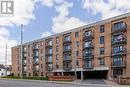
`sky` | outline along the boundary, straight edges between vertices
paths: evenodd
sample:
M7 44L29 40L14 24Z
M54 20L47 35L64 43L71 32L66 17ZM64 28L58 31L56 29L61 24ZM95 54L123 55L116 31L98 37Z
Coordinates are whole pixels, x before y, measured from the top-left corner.
M4 64L5 62L5 52L6 42L7 44L7 54L8 64L11 64L11 47L18 45L20 42L20 25L23 24L24 26L24 33L23 31L24 38L24 42L27 42L38 39L48 36L65 31L78 27L89 24L90 23L98 21L112 17L126 13L130 11L130 0L13 0L14 4L14 12L13 16L0 16L0 60L0 64Z

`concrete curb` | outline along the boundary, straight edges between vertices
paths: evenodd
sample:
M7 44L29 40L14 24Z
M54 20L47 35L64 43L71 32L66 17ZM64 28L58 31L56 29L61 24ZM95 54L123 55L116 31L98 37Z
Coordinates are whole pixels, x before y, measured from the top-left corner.
M20 79L10 79L4 78L0 78L0 80L4 80L13 81L17 81L30 82L34 82L47 83L61 84L77 85L90 86L94 86L107 87L130 87L130 86L120 85L108 85L94 84L87 84L83 83L69 82L56 81L52 81L38 80L34 80Z

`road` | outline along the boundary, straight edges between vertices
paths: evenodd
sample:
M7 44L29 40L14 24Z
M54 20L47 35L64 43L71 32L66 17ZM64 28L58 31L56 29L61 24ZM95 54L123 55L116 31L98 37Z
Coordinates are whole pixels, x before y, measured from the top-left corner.
M0 87L105 87L107 86L95 85L91 84L93 85L89 85L75 84L70 84L64 83L66 84L62 83L55 83L51 82L39 81L34 81L20 80L7 80L3 79L5 80L0 79ZM107 87L109 87L108 85Z

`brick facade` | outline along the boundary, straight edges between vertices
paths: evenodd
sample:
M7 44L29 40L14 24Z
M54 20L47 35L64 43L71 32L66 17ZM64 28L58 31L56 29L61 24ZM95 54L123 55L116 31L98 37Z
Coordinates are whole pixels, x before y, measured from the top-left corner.
M77 74L77 78L83 79L84 78L92 78L88 76L93 76L95 73L100 76L100 74L102 74L101 78L112 79L112 78L116 78L118 76L124 76L129 77L130 75L130 58L129 50L130 52L130 46L127 44L130 44L130 13L129 13L122 15L108 19L88 25L84 26L68 31L61 33L48 37L37 40L23 44L23 75L26 76L36 76L57 75L70 75L75 76L74 72L76 69ZM12 48L12 69L15 76L19 76L20 74L20 46L16 46Z

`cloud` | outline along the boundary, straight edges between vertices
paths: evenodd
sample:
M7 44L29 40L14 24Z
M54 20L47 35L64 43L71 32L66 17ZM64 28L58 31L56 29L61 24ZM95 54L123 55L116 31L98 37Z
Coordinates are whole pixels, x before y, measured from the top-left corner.
M22 24L27 25L30 21L35 19L35 17L33 13L33 12L35 8L35 4L34 0L13 0L14 2L14 12L13 16L4 16L0 17L0 25L3 26L7 26L18 25Z
M81 21L77 18L73 17L69 17L71 18L67 18L65 21L61 22L58 22L60 21L54 22L54 24L52 30L53 32L58 33L72 29L73 29L86 24L87 23L85 23Z
M52 7L54 3L54 0L41 0L43 5L44 5L48 7Z
M87 23L82 22L80 19L73 17L69 17L69 12L70 14L69 9L73 7L73 3L70 3L65 1L60 4L55 6L56 10L59 14L57 16L53 17L53 21L52 32L57 33L58 33L72 29L83 25Z
M6 48L6 42L7 44L7 58L8 64L11 64L11 47L17 45L17 41L15 40L9 40L8 37L10 36L10 32L8 31L9 30L3 27L1 27L0 30L0 63L4 64L5 62L5 56L6 52L5 54Z
M49 32L43 32L41 36L43 38L44 37L51 36L51 33Z
M119 15L123 13L125 13L129 11L130 11L130 4L129 6L130 0L122 0L124 1L120 0L82 0L82 2L83 6L82 4L83 9L87 9L85 10L91 14L92 13L94 15L99 14L97 13L101 14L101 18L104 19Z
M31 22L31 20L35 20L35 16L33 12L35 8L36 4L38 0L13 0L14 4L14 14L10 16L11 15L7 16L9 15L3 16L5 15L1 16L0 14L0 49L1 47L0 52L0 59L1 57L0 62L3 63L5 62L4 58L5 60L5 46L7 41L8 49L8 64L11 64L11 47L16 45L17 43L17 41L15 40L9 39L10 34L9 30L4 27L10 27L19 26L21 24L28 25L29 22Z

